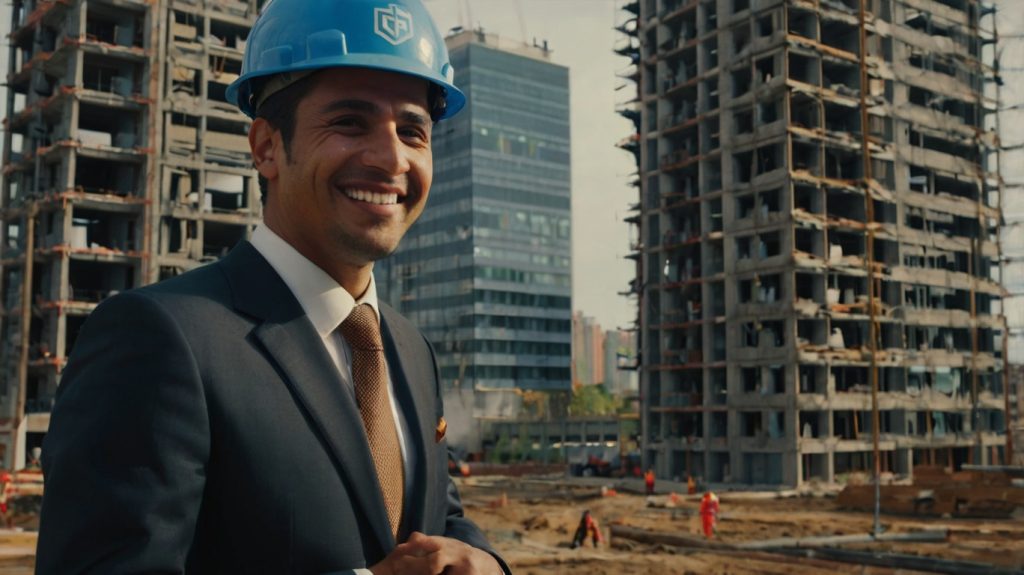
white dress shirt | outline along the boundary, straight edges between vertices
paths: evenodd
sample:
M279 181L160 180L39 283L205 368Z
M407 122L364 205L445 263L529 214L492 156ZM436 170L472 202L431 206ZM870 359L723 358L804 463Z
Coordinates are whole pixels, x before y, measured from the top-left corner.
M369 286L358 300L324 271L262 223L253 232L251 243L281 277L300 304L322 340L327 351L338 369L340 384L355 398L351 366L352 362L351 349L338 328L357 304L369 304L380 320L375 281L371 273ZM410 492L413 466L406 443L406 422L395 400L394 383L388 372L388 389L390 402L395 419L405 472L405 494ZM365 575L369 570L356 569L355 573Z

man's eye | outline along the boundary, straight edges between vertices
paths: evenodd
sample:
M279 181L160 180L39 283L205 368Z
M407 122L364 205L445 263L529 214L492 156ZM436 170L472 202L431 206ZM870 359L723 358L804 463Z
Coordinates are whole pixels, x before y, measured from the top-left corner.
M334 120L330 123L334 126L343 127L357 127L362 125L361 119L357 117L347 116L345 117L341 117Z
M414 128L407 129L399 130L399 134L403 137L412 139L416 139L425 141L429 140L428 135L422 130Z

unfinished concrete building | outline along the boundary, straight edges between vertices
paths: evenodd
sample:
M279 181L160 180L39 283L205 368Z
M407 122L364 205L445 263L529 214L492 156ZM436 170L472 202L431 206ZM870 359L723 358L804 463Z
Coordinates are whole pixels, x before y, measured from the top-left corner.
M247 237L259 219L260 202L246 137L248 119L225 101L225 87L239 75L244 43L261 1L207 0L14 0L12 7L3 167L0 263L0 343L0 443L5 468L24 466L26 453L41 443L62 369L85 317L100 301L114 293L168 277L222 255L239 240Z
M812 480L832 482L854 472L873 473L873 441L877 436L881 471L910 476L914 464L1003 463L1005 434L1004 322L1000 281L998 139L991 128L994 111L994 9L976 0L641 0L623 5L629 21L618 28L630 38L636 67L623 75L637 82L638 96L622 113L637 120L638 137L622 144L638 152L640 199L628 221L636 224L634 252L638 274L630 289L638 299L641 344L644 459L663 478L699 477L707 482L794 486ZM880 431L872 433L876 404Z

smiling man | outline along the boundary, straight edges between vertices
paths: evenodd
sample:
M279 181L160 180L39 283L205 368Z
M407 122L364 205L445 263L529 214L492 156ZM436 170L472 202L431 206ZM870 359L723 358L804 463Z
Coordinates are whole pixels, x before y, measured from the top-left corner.
M161 283L112 297L97 308L83 329L62 380L43 452L46 484L37 557L37 573L261 573L486 574L509 573L477 527L466 519L446 465L445 420L433 351L420 333L392 309L377 301L372 264L393 252L426 205L432 178L432 125L458 112L466 100L454 85L444 42L419 0L272 0L249 36L242 74L227 96L254 120L248 136L264 199L264 223L221 261Z

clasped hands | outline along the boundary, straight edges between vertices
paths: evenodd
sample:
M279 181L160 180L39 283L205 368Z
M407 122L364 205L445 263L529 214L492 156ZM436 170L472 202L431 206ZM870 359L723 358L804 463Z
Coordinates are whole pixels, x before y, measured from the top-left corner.
M488 553L455 539L438 536L428 536L415 531L407 541L399 545L383 560L369 569L375 575L502 575L503 571L494 557Z

